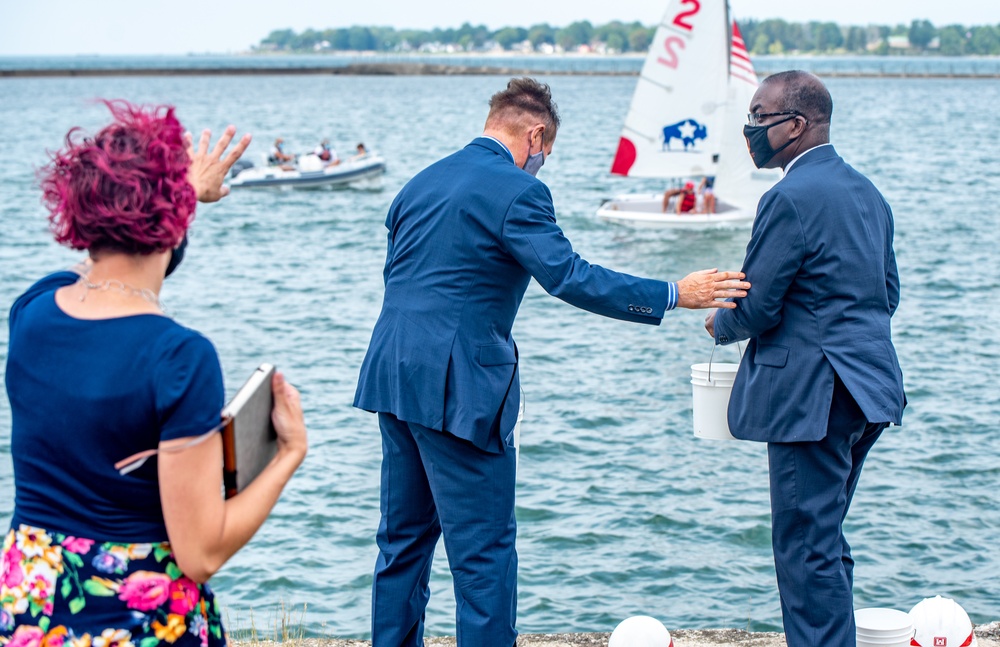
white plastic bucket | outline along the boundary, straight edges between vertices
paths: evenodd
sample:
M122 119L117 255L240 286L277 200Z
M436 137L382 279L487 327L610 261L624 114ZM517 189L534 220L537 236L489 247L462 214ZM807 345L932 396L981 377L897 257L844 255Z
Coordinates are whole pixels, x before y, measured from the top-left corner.
M513 440L515 451L515 471L519 464L519 453L521 429L525 408L525 400L523 392L522 392L520 397L519 408L513 432Z
M729 400L739 364L711 362L691 365L691 379L693 399L693 424L695 437L714 439L735 439L730 432L727 417Z
M855 610L855 620L857 631L857 647L908 647L914 632L912 622L908 614L894 609L884 608L868 608Z

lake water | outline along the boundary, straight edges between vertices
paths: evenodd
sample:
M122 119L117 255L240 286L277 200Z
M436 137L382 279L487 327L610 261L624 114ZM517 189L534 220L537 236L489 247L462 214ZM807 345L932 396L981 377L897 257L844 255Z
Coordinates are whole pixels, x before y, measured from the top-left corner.
M0 80L0 192L0 303L3 311L34 280L79 258L51 242L34 174L71 126L96 127L107 119L94 97L174 103L188 128L221 130L229 121L256 135L248 155L258 160L278 135L292 151L304 151L326 136L345 154L360 140L389 159L382 190L236 192L222 203L200 207L184 266L166 284L162 297L170 314L215 341L231 394L261 360L276 363L302 390L312 445L308 458L260 534L213 579L232 626L267 629L284 616L311 636L368 637L371 572L376 554L380 441L375 416L351 408L357 373L381 303L386 209L396 192L417 170L464 145L481 131L489 96L507 82L504 77L272 77L73 78ZM626 615L652 614L671 628L731 627L779 631L780 613L770 548L766 452L763 444L698 440L692 436L690 364L707 360L713 348L697 311L670 312L660 328L627 324L578 311L531 284L516 322L526 403L518 484L521 632L609 631ZM1000 433L1000 348L991 337L1000 326L996 200L1000 187L996 148L1000 86L995 80L831 79L835 103L833 138L840 153L881 188L894 209L902 298L893 329L910 401L902 427L885 434L869 457L846 528L856 559L856 605L907 609L924 597L939 594L958 599L977 623L1000 619ZM539 175L552 189L560 224L584 258L616 269L671 280L704 267L739 268L750 230L673 233L615 227L594 218L601 200L619 192L660 189L661 183L614 178L607 173L636 78L550 76L564 122L554 152ZM427 635L454 635L454 603L443 545L434 563ZM5 397L0 400L0 523L11 515L13 488L9 455L10 409ZM0 359L6 358L6 324L0 326ZM734 360L735 348L717 350L716 360Z

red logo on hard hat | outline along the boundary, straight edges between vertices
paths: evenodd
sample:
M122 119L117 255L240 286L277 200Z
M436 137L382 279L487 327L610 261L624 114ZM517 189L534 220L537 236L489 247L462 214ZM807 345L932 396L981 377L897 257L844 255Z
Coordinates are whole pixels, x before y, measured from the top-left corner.
M947 637L934 637L934 647L947 647Z

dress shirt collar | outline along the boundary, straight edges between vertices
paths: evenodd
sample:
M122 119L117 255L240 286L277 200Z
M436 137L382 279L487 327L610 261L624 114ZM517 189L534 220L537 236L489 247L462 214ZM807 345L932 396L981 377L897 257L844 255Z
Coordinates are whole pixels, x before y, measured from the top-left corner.
M812 147L801 153L793 159L785 166L784 170L784 174L787 175L790 170L795 163L805 155L812 151L825 146L830 146L833 144L829 142Z
M488 139L498 144L509 157L511 162L514 163L514 157L509 149L504 143L497 139L491 136L485 135L481 135L479 138Z

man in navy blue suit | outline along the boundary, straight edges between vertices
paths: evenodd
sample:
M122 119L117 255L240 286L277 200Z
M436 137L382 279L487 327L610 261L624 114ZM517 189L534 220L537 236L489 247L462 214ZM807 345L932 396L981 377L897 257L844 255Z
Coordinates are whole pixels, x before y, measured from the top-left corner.
M549 293L577 307L620 320L657 325L668 309L735 306L723 298L744 297L749 286L738 272L699 271L673 283L631 276L590 264L577 255L557 224L550 192L534 175L552 150L560 119L548 87L528 78L514 80L492 97L484 133L463 149L422 170L398 193L387 214L388 241L383 305L362 367L354 405L378 414L383 443L378 547L372 595L372 647L422 646L424 612L429 596L428 582L435 545L442 533L455 587L458 644L462 647L511 647L515 641L517 556L514 508L515 456L513 433L519 406L518 355L510 330L528 282L532 277Z
M751 101L749 123L744 130L755 164L760 168L782 168L786 175L760 199L742 271L755 287L734 309L711 312L705 323L720 345L750 339L735 380L727 414L731 432L736 438L768 442L773 548L786 640L789 647L855 647L852 586L854 562L842 528L866 455L889 423L900 424L905 401L902 378L890 332L890 319L899 301L899 282L892 244L894 226L890 208L874 185L840 158L828 140L833 99L820 80L807 72L789 71L766 77Z

